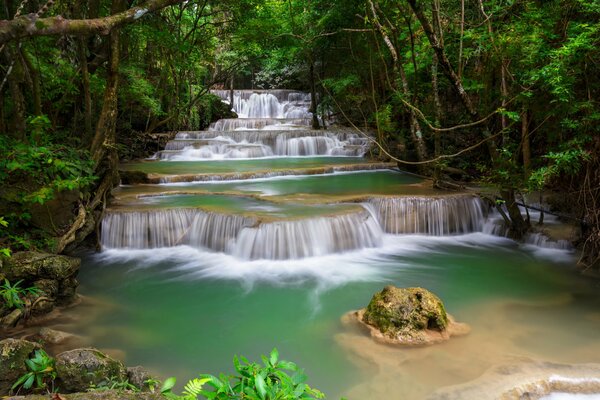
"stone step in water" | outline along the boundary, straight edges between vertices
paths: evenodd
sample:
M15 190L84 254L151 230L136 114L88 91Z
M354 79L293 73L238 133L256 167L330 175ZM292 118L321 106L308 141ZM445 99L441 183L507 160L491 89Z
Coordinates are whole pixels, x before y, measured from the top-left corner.
M378 170L374 171L342 172L323 175L324 174L297 176L281 176L256 180L248 179L228 181L211 181L188 183L184 182L167 184L152 184L123 186L112 193L119 199L135 199L140 196L155 194L222 194L281 198L281 201L299 201L315 203L326 203L344 201L354 201L376 196L435 196L444 195L442 191L432 189L429 185L425 185L421 179L412 175L390 170Z
M313 157L283 158L279 157L263 159L207 160L201 162L193 161L150 161L124 164L120 165L121 177L125 183L169 183L238 180L283 176L293 176L327 174L344 171L366 171L390 169L396 166L392 163L373 163L357 157Z

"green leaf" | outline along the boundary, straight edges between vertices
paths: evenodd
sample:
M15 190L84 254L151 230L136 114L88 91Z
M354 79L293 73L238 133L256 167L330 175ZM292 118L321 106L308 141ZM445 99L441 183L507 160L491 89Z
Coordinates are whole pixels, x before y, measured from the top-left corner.
M255 381L255 385L259 395L262 400L264 400L266 395L266 384L264 379L260 374L256 376Z
M270 356L270 362L272 366L275 366L277 364L279 356L278 350L275 348L274 348L271 353Z
M32 386L34 382L35 376L32 372L30 375L23 385L23 388L28 389L30 389Z
M170 392L175 385L176 383L176 378L174 377L170 377L166 379L161 388L161 393L163 393Z

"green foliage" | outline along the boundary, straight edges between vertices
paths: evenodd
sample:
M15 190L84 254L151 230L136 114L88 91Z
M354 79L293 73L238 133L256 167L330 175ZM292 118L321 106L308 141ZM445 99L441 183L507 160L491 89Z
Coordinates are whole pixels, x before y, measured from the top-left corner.
M56 379L55 362L53 358L49 356L44 350L35 350L34 357L27 360L25 362L29 371L18 379L11 387L11 391L20 388L27 390L33 389L34 385L36 389L44 389Z
M205 374L191 380L185 385L182 395L176 395L171 391L175 384L175 378L168 378L163 385L161 392L166 398L174 400L194 400L200 398L223 400L230 399L269 400L321 399L325 396L319 391L310 387L305 383L307 378L303 371L294 363L279 359L278 351L274 348L269 357L262 356L263 365L251 362L243 357L234 357L234 364L237 374L232 376L222 375L218 377ZM204 389L207 385L211 389Z
M48 247L50 239L43 232L33 229L30 224L33 208L42 205L55 198L56 194L63 191L78 191L82 197L92 188L95 180L93 165L88 153L65 145L52 143L45 130L47 126L47 118L42 116L29 119L31 143L22 142L0 135L0 185L4 189L0 197L3 203L10 206L10 212L4 211L3 221L10 224L11 231L0 229L0 239L15 249L27 249L31 247Z
M4 218L3 216L0 216L0 237L1 237L5 236L7 232L6 232L5 228L7 228L9 224L8 223ZM11 256L11 252L10 248L8 248L0 247L0 256L10 257Z
M114 390L119 391L126 391L139 392L140 388L132 384L127 380L122 380L114 376L109 377L104 379L97 385L91 384L88 390L89 392L100 391Z
M4 279L4 283L0 287L0 296L4 301L7 307L10 309L16 308L23 309L25 304L22 298L28 295L32 295L36 297L44 293L36 287L21 288L20 285L24 280L20 280L12 284L6 279Z
M580 147L576 147L557 152L550 152L543 157L548 160L548 164L532 172L528 181L529 188L532 190L537 190L541 189L553 179L558 177L564 174L572 176L579 172L584 162L590 159L590 155L588 151Z

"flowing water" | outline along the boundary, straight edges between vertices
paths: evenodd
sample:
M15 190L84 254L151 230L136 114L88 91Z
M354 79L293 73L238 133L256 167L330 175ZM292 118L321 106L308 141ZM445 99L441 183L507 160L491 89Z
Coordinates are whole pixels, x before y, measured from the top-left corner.
M155 160L127 165L123 169L142 171L162 178L158 183L119 187L102 223L102 253L85 255L80 277L82 293L95 301L70 311L78 318L59 327L79 333L88 345L111 350L131 365L142 364L162 376L175 375L184 381L201 373L232 372L232 356L239 353L255 360L276 346L283 357L304 366L312 384L334 399L344 396L350 399L495 398L505 387L491 385L514 372L514 386L527 377L567 376L589 381L600 377L600 368L569 365L600 362L600 298L597 282L574 272L575 255L565 243L552 241L545 236L533 236L523 246L499 235L498 218L477 196L436 191L420 178L354 157L340 157L332 148L356 151L353 156L368 152L368 139L352 131L310 131L298 121L310 119L307 94L290 91L234 91L217 92L242 118L218 122L207 132L181 132ZM425 287L438 295L457 320L471 325L471 334L432 347L398 348L374 343L360 327L341 321L345 313L367 306L372 294L388 284ZM236 154L244 148L263 149ZM234 130L240 126L261 131ZM351 164L352 170L336 169Z

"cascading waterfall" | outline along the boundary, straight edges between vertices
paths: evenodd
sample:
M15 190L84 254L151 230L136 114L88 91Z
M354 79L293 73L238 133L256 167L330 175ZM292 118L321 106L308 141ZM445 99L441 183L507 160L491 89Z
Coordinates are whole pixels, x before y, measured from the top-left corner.
M233 102L231 102L231 92L227 90L213 90L224 102L232 103L232 108L240 118L221 119L211 124L208 131L196 132L179 132L174 140L168 142L164 150L157 153L153 158L174 161L185 161L222 159L256 158L278 156L362 156L369 150L371 140L354 132L309 130L312 123L312 114L308 111L310 106L310 97L308 93L286 90L271 90L267 91L237 90L233 92Z
M254 219L241 216L206 212L196 209L170 209L168 210L136 211L131 212L111 211L107 212L102 221L101 245L106 248L148 249L181 245L190 245L198 247L204 247L216 251L224 251L229 241L235 239L242 228L257 223Z
M207 212L197 209L176 209L145 211L109 211L102 221L102 245L107 248L125 248L144 249L182 245L188 245L227 253L244 260L265 259L293 259L316 256L378 246L381 242L383 233L404 234L419 233L437 236L481 231L485 221L484 203L478 198L471 196L451 196L440 198L420 198L412 197L390 198L374 198L365 203L365 211L333 216L261 223L252 217Z
M234 255L243 259L295 259L337 253L346 251L379 246L383 233L374 218L366 212L357 213L332 217L312 218L294 221L284 221L262 224L257 227L242 230L233 250Z
M199 159L217 159L254 158L275 156L363 156L368 150L370 146L370 140L353 132L341 131L329 131L325 132L304 130L292 131L274 131L232 131L228 132L216 131L194 132L181 132L177 134L175 140L168 142L164 150L157 153L156 157L163 160L184 161Z
M374 218L366 211L345 215L263 223L255 227L257 220L248 217L208 212L196 209L171 209L167 210L125 212L119 211L109 211L102 221L101 243L104 248L146 249L187 245L231 254L245 260L260 259L291 259L322 255L376 246L381 242L382 231Z
M312 115L308 110L310 106L310 94L300 92L285 90L271 90L267 91L255 90L234 90L232 109L240 118L263 118L310 119ZM231 92L227 90L213 90L212 93L218 96L225 102L231 103Z
M272 129L276 130L285 129L307 129L312 124L311 119L307 118L295 118L291 119L279 118L270 118L241 118L221 119L210 125L209 130L222 132L240 130L253 130Z
M440 198L418 197L373 198L367 204L377 218L383 230L388 233L399 234L405 234L416 233L437 236L482 231L486 220L485 204L479 197L471 196L449 196Z

